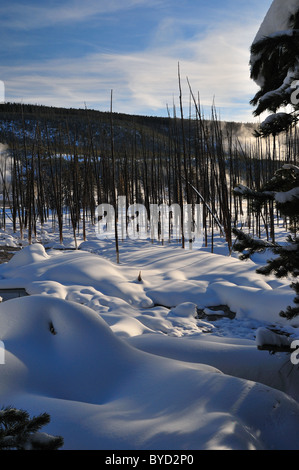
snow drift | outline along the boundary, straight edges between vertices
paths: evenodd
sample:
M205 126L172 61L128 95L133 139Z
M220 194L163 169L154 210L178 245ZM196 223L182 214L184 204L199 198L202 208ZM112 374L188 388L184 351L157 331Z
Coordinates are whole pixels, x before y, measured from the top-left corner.
M200 449L259 449L267 447L284 448L290 445L290 436L294 435L299 416L299 407L295 402L282 393L253 382L227 376L210 366L163 358L141 352L115 336L101 318L89 308L58 299L50 299L44 296L35 296L3 303L0 310L0 330L6 349L6 365L1 368L1 402L11 402L12 396L16 405L36 411L46 408L50 411L52 418L51 428L64 436L66 448L119 449L137 448ZM78 432L70 425L77 421ZM298 446L294 439L293 446Z
M43 246L36 244L23 249L8 263L0 266L0 287L16 286L25 287L31 296L0 303L0 340L5 344L5 364L0 366L0 394L2 406L10 405L27 410L31 414L50 413L51 421L46 430L49 434L64 436L64 449L190 449L299 449L296 434L299 421L299 406L295 396L298 384L297 375L283 356L273 357L256 349L254 333L260 325L268 325L258 310L264 294L271 306L263 304L265 318L275 321L274 304L286 302L287 284L273 279L266 280L255 273L255 263L242 263L236 259L210 254L203 251L191 252L172 247L128 245L122 255L122 265L117 265L111 260L106 246L105 257L99 254L103 249L101 242L88 242L78 251L64 252L53 250L46 252ZM237 311L235 319L220 318L217 322L197 318L198 306L209 306L224 301ZM137 279L141 270L142 280ZM244 295L247 299L244 309Z

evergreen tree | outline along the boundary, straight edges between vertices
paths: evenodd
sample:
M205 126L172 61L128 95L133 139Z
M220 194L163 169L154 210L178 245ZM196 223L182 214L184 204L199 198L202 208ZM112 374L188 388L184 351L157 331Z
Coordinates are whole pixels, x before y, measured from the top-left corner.
M52 436L48 434L39 432L40 428L49 423L50 417L47 413L31 418L26 411L8 407L0 410L0 450L58 450L64 443L63 438L59 436Z
M274 0L258 32L251 49L251 77L261 88L250 103L257 106L254 113L257 117L265 111L273 112L262 124L256 136L276 135L283 131L287 131L297 120L297 113L299 109L299 100L294 98L294 83L299 84L299 0ZM255 253L269 250L275 255L258 272L265 275L274 273L276 277L281 278L290 275L295 279L299 276L299 238L298 234L299 220L299 167L286 163L281 169L276 172L273 178L258 191L240 185L235 189L235 193L248 199L255 210L260 211L262 206L270 201L276 204L278 211L291 222L290 233L285 244L272 243L254 238L237 229L232 230L237 238L233 250L242 253L241 258L246 260ZM295 306L290 306L284 311L280 312L281 316L290 319L299 315L299 282L293 282L292 286L296 295L294 301ZM293 108L290 114L276 112L282 107L291 104Z
M274 113L262 123L258 134L263 136L280 133L290 128L297 120L297 112L299 108L298 90L299 78L299 1L289 0L274 0L251 47L251 78L259 85L260 89L250 103L256 107L253 115L258 116L267 111ZM291 105L291 113L278 113L279 108Z
M282 278L290 275L296 278L299 276L299 237L298 233L299 225L299 167L287 164L277 171L272 179L258 192L246 187L242 186L235 188L236 194L241 195L251 201L258 207L268 201L273 199L282 215L289 218L291 223L290 232L285 244L272 243L251 237L240 230L234 229L233 231L237 238L233 250L242 253L240 259L247 259L255 253L270 250L275 256L267 261L267 265L257 270L257 272L266 275L274 273L277 278ZM299 282L293 282L292 287L295 291L296 295L294 300L295 306L290 306L284 311L280 312L280 315L289 319L299 315Z

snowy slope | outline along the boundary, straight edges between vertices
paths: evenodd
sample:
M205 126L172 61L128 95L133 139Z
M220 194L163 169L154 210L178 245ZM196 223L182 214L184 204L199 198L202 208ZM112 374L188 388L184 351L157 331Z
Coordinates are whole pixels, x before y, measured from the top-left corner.
M288 280L281 281L256 275L254 261L242 262L225 254L212 254L204 250L183 250L179 247L153 245L146 242L128 241L121 245L121 264L115 264L114 242L98 241L92 236L75 251L46 250L41 244L34 244L17 253L9 263L0 265L0 287L25 287L30 296L0 304L0 338L5 344L5 364L0 365L0 388L1 406L12 405L36 414L46 411L52 417L46 432L64 437L65 449L214 449L299 449L297 431L299 423L298 386L297 371L286 354L271 355L257 349L255 337L259 327L278 325L296 338L296 328L279 317L278 312L292 301L293 295ZM230 318L218 316L218 320L210 320L211 308L228 306L236 317ZM197 318L199 309L205 309L207 317Z

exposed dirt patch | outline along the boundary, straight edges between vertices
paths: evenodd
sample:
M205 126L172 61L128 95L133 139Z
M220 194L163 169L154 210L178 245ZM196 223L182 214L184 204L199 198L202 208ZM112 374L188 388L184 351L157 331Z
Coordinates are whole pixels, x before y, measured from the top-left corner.
M202 319L208 319L211 321L215 321L221 318L227 318L234 319L236 315L236 313L231 311L229 307L226 305L221 305L217 306L212 306L202 309L198 309L198 311L197 318Z
M0 246L0 264L7 262L13 257L15 253L21 250L21 248L15 247Z

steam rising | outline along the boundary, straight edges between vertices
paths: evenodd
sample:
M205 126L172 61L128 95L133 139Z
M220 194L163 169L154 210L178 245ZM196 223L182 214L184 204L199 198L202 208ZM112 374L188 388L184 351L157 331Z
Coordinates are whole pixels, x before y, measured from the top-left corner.
M10 186L12 177L11 169L12 167L13 159L9 150L9 148L6 144L0 143L0 187L2 191L5 185L6 189Z

